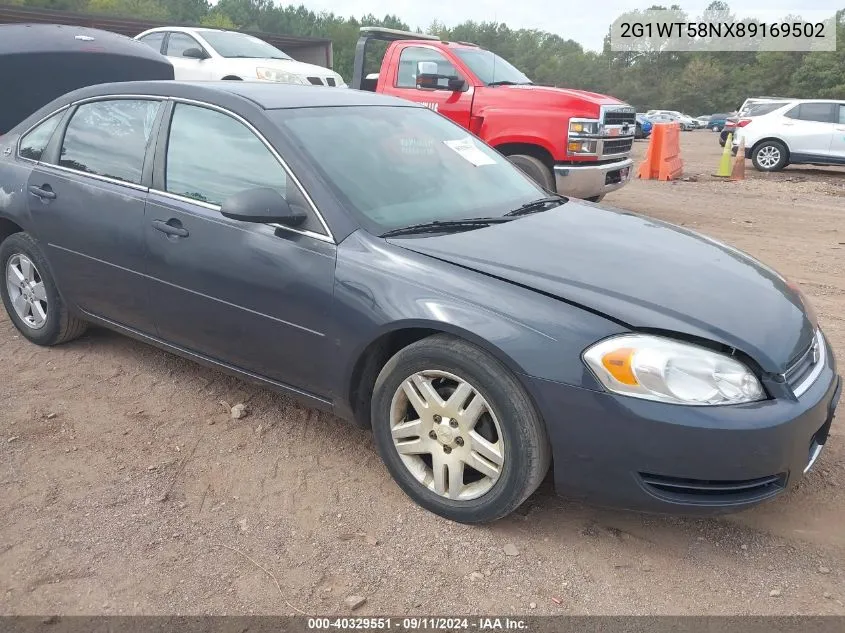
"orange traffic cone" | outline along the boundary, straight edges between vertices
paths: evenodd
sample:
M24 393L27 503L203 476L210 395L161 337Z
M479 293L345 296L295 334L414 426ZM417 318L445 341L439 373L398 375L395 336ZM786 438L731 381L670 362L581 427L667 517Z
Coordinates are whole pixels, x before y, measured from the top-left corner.
M735 159L730 176L731 181L745 180L745 142L743 137L739 143Z

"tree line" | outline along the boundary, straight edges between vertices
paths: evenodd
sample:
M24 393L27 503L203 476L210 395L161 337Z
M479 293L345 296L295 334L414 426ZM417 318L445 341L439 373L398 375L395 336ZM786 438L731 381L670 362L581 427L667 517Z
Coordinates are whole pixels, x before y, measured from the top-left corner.
M374 25L430 33L449 40L473 42L504 57L538 84L582 89L612 95L634 105L639 109L675 109L694 115L733 111L749 96L777 96L845 99L845 8L836 13L837 51L827 52L666 52L658 43L633 52L612 52L608 34L601 52L586 50L576 41L537 29L513 29L502 23L487 21L468 21L450 28L436 20L428 25L409 25L396 15L347 17L330 12L315 12L302 5L278 5L269 0L221 0L213 6L206 0L0 0L11 4L148 19L183 25L200 25L301 36L325 37L333 41L334 67L348 82L351 78L353 57L360 26ZM728 21L735 20L727 3L718 1L709 6L704 15ZM681 20L687 17L678 6L672 6ZM636 20L639 10L624 15Z

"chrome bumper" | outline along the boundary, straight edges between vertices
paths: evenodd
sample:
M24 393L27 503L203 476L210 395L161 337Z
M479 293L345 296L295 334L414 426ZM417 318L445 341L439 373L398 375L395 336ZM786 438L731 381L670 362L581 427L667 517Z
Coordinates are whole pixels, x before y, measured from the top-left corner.
M608 164L579 166L573 165L555 165L554 170L557 192L563 195L579 198L588 198L596 196L602 196L625 185L633 177L633 160L629 158Z

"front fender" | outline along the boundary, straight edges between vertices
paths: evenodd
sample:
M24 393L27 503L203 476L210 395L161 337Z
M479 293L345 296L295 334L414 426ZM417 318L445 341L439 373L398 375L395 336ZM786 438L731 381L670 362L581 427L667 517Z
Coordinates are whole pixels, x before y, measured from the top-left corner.
M600 316L530 289L396 246L357 230L339 246L334 289L334 338L338 361L334 367L332 393L339 415L351 410L348 396L356 365L371 344L391 332L420 328L453 334L477 345L491 353L514 372L591 389L601 388L581 360L580 354L587 346L604 337L625 331L621 326Z
M481 108L477 114L484 119L478 136L492 147L513 143L537 145L557 159L561 154L566 136L566 122L561 119L560 111L542 111L523 109L513 109ZM551 140L560 138L558 144Z

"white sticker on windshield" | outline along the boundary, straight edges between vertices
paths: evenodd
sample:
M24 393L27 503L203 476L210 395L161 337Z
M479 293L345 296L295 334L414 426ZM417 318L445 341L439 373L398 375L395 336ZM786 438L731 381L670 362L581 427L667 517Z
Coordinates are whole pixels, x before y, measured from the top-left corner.
M496 164L496 161L494 160L477 147L472 137L467 137L464 139L444 141L444 144L464 158L466 160L476 166L491 165Z

